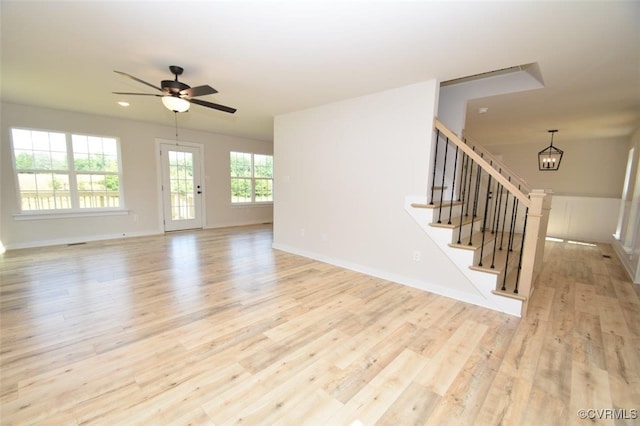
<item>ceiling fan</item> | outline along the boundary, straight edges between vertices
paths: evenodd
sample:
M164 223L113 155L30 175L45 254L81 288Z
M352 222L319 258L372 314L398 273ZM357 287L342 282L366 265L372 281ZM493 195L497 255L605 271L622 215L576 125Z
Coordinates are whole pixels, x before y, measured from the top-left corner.
M233 114L237 109L226 106L194 98L200 96L217 93L217 90L208 85L192 87L182 82L178 81L178 76L184 72L183 68L172 64L169 69L175 76L175 80L163 80L160 87L154 85L131 75L120 71L113 71L116 73L124 76L162 92L162 94L141 93L113 92L114 94L125 95L131 95L152 96L161 97L164 105L170 110L176 112L184 112L188 110L191 103Z

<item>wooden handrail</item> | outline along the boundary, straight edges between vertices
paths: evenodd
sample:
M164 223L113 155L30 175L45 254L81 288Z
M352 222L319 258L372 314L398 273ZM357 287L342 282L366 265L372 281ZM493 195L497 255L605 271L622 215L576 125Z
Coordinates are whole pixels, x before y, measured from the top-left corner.
M482 158L480 154L473 150L470 146L466 144L454 133L450 130L441 122L436 118L434 118L434 127L436 128L445 136L457 146L474 161L479 164L488 173L501 184L521 202L527 207L530 207L531 203L528 193L526 194L498 171L492 167Z
M528 183L515 173L503 163L497 159L494 155L485 148L471 137L465 135L464 137L467 141L471 141L477 150L478 149L483 154L485 159L488 158L494 162L500 164L501 173L507 176L512 178L512 182L517 181L521 188L521 191L527 194L531 193L532 189L528 184Z

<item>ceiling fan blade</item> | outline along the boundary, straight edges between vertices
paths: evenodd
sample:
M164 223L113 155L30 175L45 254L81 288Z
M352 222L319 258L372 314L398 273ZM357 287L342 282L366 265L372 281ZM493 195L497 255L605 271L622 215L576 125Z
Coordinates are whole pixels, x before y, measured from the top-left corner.
M222 111L233 114L237 111L237 109L205 101L197 99L190 99L189 102L206 107Z
M208 85L204 85L200 86L194 87L180 91L180 95L185 95L190 98L205 95L218 93L218 91Z
M158 94L140 93L121 92L112 92L113 94L124 95L132 95L149 96L162 97L163 95Z
M157 90L162 91L162 89L161 88L154 85L138 78L126 73L114 70L114 72L134 80L140 83L144 84Z

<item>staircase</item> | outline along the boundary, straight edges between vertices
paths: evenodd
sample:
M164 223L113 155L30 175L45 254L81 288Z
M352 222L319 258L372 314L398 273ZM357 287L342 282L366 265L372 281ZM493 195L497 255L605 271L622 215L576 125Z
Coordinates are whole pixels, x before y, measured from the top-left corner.
M424 231L451 259L476 288L483 298L483 306L517 316L525 316L529 299L534 290L534 283L541 264L551 199L551 195L542 190L531 190L526 183L480 145L467 139L463 141L436 119L432 172L429 190L425 196L406 197L405 208Z

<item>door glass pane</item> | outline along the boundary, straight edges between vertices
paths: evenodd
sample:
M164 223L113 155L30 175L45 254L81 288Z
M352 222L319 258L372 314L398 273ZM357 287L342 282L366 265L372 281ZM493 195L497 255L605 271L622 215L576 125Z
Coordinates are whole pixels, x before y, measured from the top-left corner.
M193 154L188 152L174 151L169 151L170 190L171 196L171 210L172 220L180 220L195 219L195 214L194 178L193 173Z

